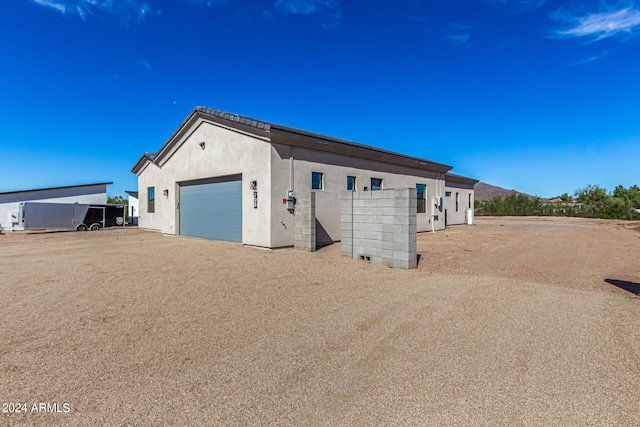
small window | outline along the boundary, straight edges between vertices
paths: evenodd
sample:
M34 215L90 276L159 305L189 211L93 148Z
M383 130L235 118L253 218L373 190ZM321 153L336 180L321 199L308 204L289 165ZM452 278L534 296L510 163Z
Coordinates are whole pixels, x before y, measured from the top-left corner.
M426 211L426 185L424 184L416 184L417 194L417 213L425 213Z
M317 190L322 190L323 188L323 173L313 172L312 173L312 189Z
M354 176L347 176L347 190L350 191L356 191L357 186L356 185L356 177Z
M148 202L147 206L149 214L150 213L154 213L155 211L155 188L153 187L148 187Z
M451 197L452 193L450 191L446 191L445 193L445 197Z
M375 178L371 178L371 191L377 191L382 190L382 179Z
M468 194L468 209L471 209L472 205L472 195L470 194Z
M460 193L456 192L456 201L455 199L456 207L456 212L460 211L459 210L459 194Z

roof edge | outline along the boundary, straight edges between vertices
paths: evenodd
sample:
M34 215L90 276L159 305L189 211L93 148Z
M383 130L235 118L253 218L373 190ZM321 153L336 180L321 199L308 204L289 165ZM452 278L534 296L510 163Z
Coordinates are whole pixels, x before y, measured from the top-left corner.
M157 153L145 152L138 160L135 164L131 170L131 172L137 175L142 169L146 162L154 162L155 158L157 155Z
M448 181L454 183L456 183L474 185L479 182L479 180L451 173L447 173L445 176L445 183Z
M156 153L144 153L132 168L132 172L136 175L141 172L147 161L160 165L166 155L170 155L177 137L184 131L186 126L198 115L214 117L230 123L228 125L241 129L254 128L257 135L269 133L273 130L296 137L303 137L317 140L322 145L329 144L361 152L366 152L376 156L390 156L390 159L379 159L379 161L396 164L409 163L414 167L439 173L446 173L451 170L452 166L404 154L325 135L263 121L252 118L197 105Z
M397 161L390 161L391 159L404 160L412 163L412 167L414 167L440 173L446 173L453 168L452 166L413 156L387 150L351 141L319 134L298 129L274 124L271 127L272 131L281 132L313 139L324 145L329 144L336 146L358 151L371 153L380 156L389 156L389 158L384 160L376 159L379 161L396 164L402 164Z
M53 190L73 188L87 187L101 185L109 185L114 183L112 182L100 182L102 183L83 184L77 185L63 186L55 187L41 188L25 190L21 190L5 192L0 193L0 195L23 193L38 191L42 191Z

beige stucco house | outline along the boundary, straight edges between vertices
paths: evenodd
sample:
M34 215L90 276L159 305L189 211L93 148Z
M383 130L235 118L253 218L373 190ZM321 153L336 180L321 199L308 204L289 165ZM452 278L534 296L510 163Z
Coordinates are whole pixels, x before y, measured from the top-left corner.
M183 235L229 241L266 248L289 247L293 245L293 220L296 210L293 202L297 193L316 192L316 233L318 244L340 241L340 191L374 191L383 189L416 187L418 191L417 231L442 230L445 226L445 192L450 184L460 194L461 200L473 199L473 180L448 174L451 166L309 132L197 106L157 153L144 153L131 171L138 176L139 210L139 227L173 235ZM464 223L464 218L455 212L448 223Z
M447 173L445 177L445 192L443 202L443 206L445 213L445 218L446 226L453 225L470 223L473 219L474 199L474 185L479 181L451 173Z

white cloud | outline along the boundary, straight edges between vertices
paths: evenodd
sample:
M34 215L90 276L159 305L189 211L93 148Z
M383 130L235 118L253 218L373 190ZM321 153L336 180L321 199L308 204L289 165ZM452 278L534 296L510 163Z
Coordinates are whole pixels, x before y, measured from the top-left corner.
M640 27L640 11L632 6L628 6L618 10L608 10L576 16L565 12L561 10L552 16L554 19L566 21L571 23L570 27L565 29L556 31L555 34L561 37L572 37L577 38L584 37L591 38L595 41L607 38L623 35L632 36Z
M62 13L65 13L66 9L64 5L62 4L49 1L45 0L32 0L36 3L43 6L52 8Z
M337 1L333 0L276 0L275 5L275 9L280 12L286 14L309 14L329 10L333 10L337 8Z
M453 23L449 23L449 27L453 30L450 33L445 35L445 38L457 44L464 44L468 41L471 36L471 32L470 31L471 27L464 25Z
M511 7L516 9L516 13L522 12L526 10L537 9L541 7L545 4L547 0L487 0L490 5L497 6L506 6Z
M471 35L470 33L461 33L453 34L453 33L445 36L445 38L454 42L458 44L463 44L467 42Z
M141 22L152 11L148 3L143 0L59 0L55 1L47 0L31 0L37 4L54 9L64 14L77 14L82 20L86 20L91 16L103 14L118 16L127 22L134 21Z
M327 20L322 25L323 29L330 30L338 26L342 16L340 9L339 0L276 0L274 6L275 11L284 15L303 15L320 14ZM263 12L263 19L267 18L271 18L271 14L266 16Z
M571 64L569 65L574 66L576 66L592 62L598 60L607 56L608 52L609 51L606 51L602 53L602 54L590 57Z
M86 21L87 17L87 15L82 8L78 6L77 8L77 12L80 17L83 21Z
M263 21L271 21L273 18L273 14L270 10L266 9L261 13L261 17Z
M144 59L140 59L140 63L148 70L151 71L152 69L152 68L148 62Z
M228 0L186 0L188 1L188 3L199 6L203 6L210 7L216 5L224 5L228 3Z

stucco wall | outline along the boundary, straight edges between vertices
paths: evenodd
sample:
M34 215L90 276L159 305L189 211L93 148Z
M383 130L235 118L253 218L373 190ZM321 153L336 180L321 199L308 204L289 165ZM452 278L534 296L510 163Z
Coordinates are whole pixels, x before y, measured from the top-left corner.
M128 214L129 218L137 218L139 213L139 202L138 198L131 195L129 195L128 198Z
M302 193L312 191L316 191L316 215L319 226L317 233L318 244L340 240L340 192L347 190L347 176L355 176L357 191L363 191L365 186L371 188L371 178L382 178L384 189L415 187L418 183L427 185L426 206L426 213L417 214L417 231L432 231L432 198L444 196L444 175L429 171L325 152L273 143L272 156L272 188L274 192L272 196L273 204L272 240L275 246L292 246L292 231L283 227L279 220L292 222L292 218L282 201L289 189ZM323 173L324 186L322 190L311 190L311 172ZM433 222L433 229L440 230L444 228L444 212L435 211L438 219Z
M467 220L467 212L469 209L473 210L474 202L474 197L473 186L469 185L452 183L447 183L445 186L445 192L450 192L452 196L443 198L443 205L447 212L447 225L453 225L466 224ZM459 199L458 205L456 210L456 194Z
M177 204L179 197L179 184L183 182L234 175L242 175L243 244L270 247L271 239L269 226L271 207L271 199L267 196L271 193L270 166L270 144L264 140L234 129L199 118L191 127L191 131L185 134L178 143L179 147L169 158L163 159L162 167L149 163L138 176L139 208L139 227L149 229L158 230L166 234L179 234L179 210ZM148 187L155 187L155 213L148 213ZM250 187L250 181L258 181L258 207L254 208L253 191ZM166 197L163 193L165 189L169 190ZM204 141L204 150L199 144Z
M356 191L364 191L364 187L371 189L371 178L383 179L382 189L415 188L417 183L426 185L426 212L417 214L417 232L445 229L444 211L433 205L434 198L445 201L445 174L403 165L393 164L341 154L338 146L335 153L281 143L269 143L269 133L265 131L257 135L219 123L197 115L193 120L179 129L153 163L148 162L139 173L138 181L139 203L139 227L179 235L179 192L181 183L235 175L242 177L243 204L243 244L274 248L293 246L294 214L282 202L289 190L299 193L315 192L317 225L316 236L319 245L340 240L340 192L347 190L347 176L356 176ZM311 188L312 172L323 173L323 188L317 191ZM147 212L148 187L155 187L155 213ZM257 181L258 207L254 208L251 181ZM461 217L451 216L450 220L464 222L464 209Z

